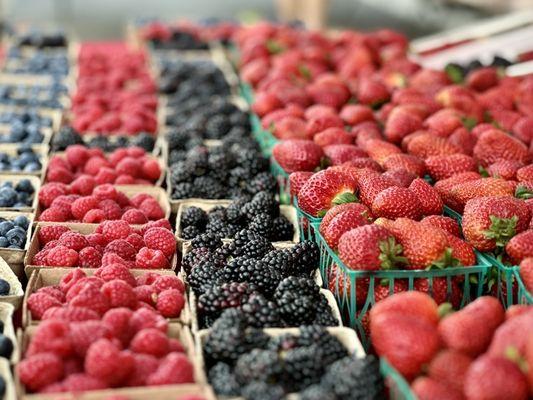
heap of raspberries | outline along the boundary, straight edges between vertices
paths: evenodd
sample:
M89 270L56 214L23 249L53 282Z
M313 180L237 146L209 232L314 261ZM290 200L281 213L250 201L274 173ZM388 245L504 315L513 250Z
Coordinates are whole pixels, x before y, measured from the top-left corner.
M49 162L46 177L47 182L57 182L68 184L75 188L80 187L93 187L104 184L141 184L152 185L161 177L161 168L156 158L146 154L145 150L140 147L119 148L106 156L100 148L88 148L82 145L70 145L65 152L65 156L57 155L52 156Z
M39 203L43 210L38 219L40 221L97 223L108 220L122 220L131 224L144 224L150 221L162 219L166 217L163 209L157 200L152 196L146 193L139 193L130 198L111 184L93 186L94 180L88 177L82 180L76 180L70 185L57 182L48 183L42 186L39 192Z
M105 221L98 225L93 233L83 234L61 225L41 226L37 233L40 249L32 259L31 264L42 266L93 268L105 267L112 264L119 264L128 268L151 269L161 269L170 268L171 261L176 251L176 242L169 222L165 218L157 221L149 222L140 229L136 229L123 220L111 221Z

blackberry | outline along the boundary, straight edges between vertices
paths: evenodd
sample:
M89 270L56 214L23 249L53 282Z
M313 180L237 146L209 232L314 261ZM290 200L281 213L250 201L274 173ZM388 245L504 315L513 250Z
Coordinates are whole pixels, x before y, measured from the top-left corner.
M199 248L204 247L210 250L214 250L222 245L222 241L219 235L210 232L202 234L193 240L192 239L191 244L192 248Z
M172 187L172 199L181 199L194 198L195 194L194 185L190 183L178 183L178 184Z
M274 219L272 223L272 232L271 237L272 241L292 241L294 236L294 227L290 221L285 217L285 216L281 215Z
M229 119L232 126L238 125L246 127L250 123L248 114L240 110L236 110L230 114Z
M292 326L298 326L311 323L315 317L316 313L316 304L319 300L320 296L320 292L319 288L311 278L291 276L282 280L276 289L274 295L274 299L279 307L279 311L286 322Z
M262 213L266 213L273 217L277 217L279 214L279 203L275 199L273 194L264 191L258 193L253 197L251 201L245 204L242 209L242 213L249 219L247 220L252 220L255 216Z
M232 371L231 367L225 363L219 362L210 369L208 373L208 380L216 394L222 396L226 396L230 397L239 396L240 392L240 386L237 382L236 378Z
M273 232L273 219L269 214L265 213L260 213L253 217L248 226L249 230L256 232L264 238L271 239Z
M236 234L236 230L226 222L220 219L214 219L208 223L206 227L206 232L210 232L218 235L223 238L231 238Z
M198 247L200 248L194 248L187 252L183 257L181 261L181 266L187 274L190 274L191 270L199 264L203 260L213 256L208 248Z
M249 325L258 328L282 327L283 325L281 318L277 310L277 306L274 302L267 300L262 294L254 294L249 297L249 299L240 307L246 316Z
M236 363L235 370L235 375L239 383L245 385L252 381L261 381L269 383L275 383L279 378L283 371L283 368L277 352L269 350L258 349L254 349L249 352L240 356Z
M181 237L186 240L191 240L203 233L199 228L193 225L189 225L182 229L181 233Z
M230 203L226 209L226 217L228 221L237 224L243 223L243 215L240 209L251 199L246 197L242 197L234 200Z
M324 366L321 362L321 353L320 349L316 344L308 347L298 347L287 351L283 359L284 371L284 385L287 391L292 392L297 392L310 385L319 382L324 370Z
M223 260L225 261L223 262L228 262L228 260L234 256L235 249L235 245L232 241L228 243L223 243L223 245L215 250L215 256Z
M384 382L379 370L379 362L374 356L368 356L364 358L345 357L332 364L326 371L322 379L322 385L327 388L336 395L338 400L370 400L385 399L385 392Z
M236 159L236 164L242 167L254 176L269 169L269 163L268 159L261 155L261 153L255 150L247 150L238 153Z
M266 239L260 236L259 238L251 240L244 244L239 247L237 247L235 253L237 256L241 256L253 259L260 259L269 252L274 249L273 245Z
M254 381L242 388L241 395L244 399L249 400L280 400L285 397L284 392L282 387L278 385L271 385L267 383L258 381Z
M285 352L291 349L293 349L299 346L298 339L297 335L289 334L282 334L278 336L271 337L269 342L267 346L268 349L273 350L279 352Z
M211 260L205 259L200 264L193 268L188 278L188 283L189 285L196 295L200 295L215 285L221 284L223 280L221 272Z
M180 129L172 129L167 132L165 136L168 146L169 150L180 149L184 149L184 144L188 142L191 136L187 131Z
M235 245L237 249L239 249L247 244L249 241L254 240L266 240L262 236L257 233L247 229L242 229L242 230L236 233L234 240Z
M207 216L208 217L208 221L211 221L216 219L224 221L226 221L226 208L222 206L216 206L210 210Z
M335 394L331 392L331 390L319 384L314 384L304 389L300 394L300 400L338 400Z
M218 115L214 115L210 118L208 120L205 126L205 131L207 139L220 139L226 134L227 134L231 127L231 124L227 116L219 114Z
M205 228L207 221L207 214L202 208L192 206L185 209L181 216L181 226L183 227L190 226L194 226L200 229Z
M320 254L319 249L317 244L311 241L307 240L299 243L292 247L288 250L291 255L293 259L293 264L296 272L299 273L309 275L315 271L319 265Z
M263 172L256 175L246 186L246 190L252 195L257 193L263 191L274 193L277 191L277 181L275 177L269 172Z
M168 161L168 165L171 165L179 162L184 160L186 156L186 151L184 150L171 150L169 154Z
M229 283L224 283L220 285L214 285L206 289L204 293L198 297L198 310L205 315L215 316L220 314L224 309L240 307L242 303L246 302L251 293L255 292L255 286L245 282L240 283L234 282Z
M223 271L224 279L228 281L245 282L254 286L264 295L269 296L273 293L281 280L281 275L274 269L257 260L240 257L237 257L231 261Z
M220 152L215 151L217 150L212 150L208 157L208 162L209 168L213 171L227 171L231 169L232 165L232 160L230 156L226 153Z
M68 146L76 144L82 144L84 143L82 138L77 131L71 127L67 126L62 128L53 136L52 145L52 151L64 151Z
M133 146L137 146L142 148L147 152L151 152L154 148L155 144L155 140L153 135L150 134L145 132L141 132L141 133L134 137L133 138L131 143Z
M310 346L315 345L321 350L321 363L324 365L328 365L340 359L349 355L346 349L340 341L336 337L332 335L323 326L311 325L300 327L300 334L298 338L298 344L301 346Z
M190 183L193 175L192 170L189 169L185 161L181 160L183 161L178 161L171 164L169 168L170 172L170 180L173 185L176 185L180 183Z
M331 307L328 303L326 297L321 295L319 303L316 306L316 316L313 322L313 325L326 326L338 326L339 322L337 318L333 315Z
M237 167L229 170L228 182L228 186L231 188L244 190L246 188L248 181L254 176L250 172L245 169L241 167Z
M225 186L219 181L214 178L207 176L200 176L196 178L193 181L197 196L201 198L212 199L222 199L226 197L227 190Z
M292 257L289 252L285 249L274 249L263 256L262 261L268 265L274 268L284 277L292 275L293 269Z

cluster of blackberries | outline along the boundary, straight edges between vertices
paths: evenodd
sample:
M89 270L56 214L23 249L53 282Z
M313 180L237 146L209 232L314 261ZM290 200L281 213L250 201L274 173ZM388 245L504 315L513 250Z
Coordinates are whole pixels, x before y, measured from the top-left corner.
M172 28L171 34L169 38L162 40L158 38L154 38L150 40L150 44L157 50L208 50L208 44L200 39L196 36L188 32L181 30L178 28Z
M0 247L4 248L19 249L23 249L26 243L27 236L27 232L30 222L27 217L23 215L19 215L12 220L0 217Z
M68 89L62 82L55 81L48 85L5 84L0 85L0 104L4 105L59 109L63 109L61 98L68 95Z
M53 138L51 143L52 151L64 151L68 146L76 144L83 144L88 147L93 148L100 148L105 152L111 152L119 148L134 146L140 147L149 152L153 151L155 144L155 140L154 136L148 133L143 133L133 136L112 135L112 136L97 135L90 138L80 134L73 128L69 126L62 128Z
M227 207L221 206L214 207L208 212L198 207L192 206L184 209L181 215L179 236L189 241L203 233L212 233L223 238L233 238L237 232L245 228L257 233L272 242L283 241L292 241L294 234L294 227L285 215L280 214L279 204L272 194L268 192L262 191L253 196L243 196L231 202Z
M4 69L5 72L19 74L45 75L64 76L68 75L69 67L69 62L67 56L66 51L59 52L41 51L38 50L32 53L28 56L23 55L19 47L11 47L6 58Z
M25 145L18 147L16 155L0 152L0 171L14 171L18 172L22 171L27 172L38 172L42 167L40 156L34 152L30 146Z
M0 184L0 207L5 208L23 208L31 206L35 189L29 179L22 179L14 185L12 181L5 181Z
M269 172L269 162L256 147L249 146L245 140L242 144L224 144L220 146L209 147L201 145L185 150L175 149L169 153L169 176L173 199L201 198L208 199L234 199L247 195L253 195L261 191L275 191L277 184L276 180Z

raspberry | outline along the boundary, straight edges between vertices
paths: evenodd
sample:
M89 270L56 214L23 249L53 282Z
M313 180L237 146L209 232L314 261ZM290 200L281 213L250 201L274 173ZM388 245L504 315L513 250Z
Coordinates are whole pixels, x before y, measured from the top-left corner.
M134 369L127 382L126 385L132 387L140 386L144 386L149 375L156 371L158 367L159 363L158 359L152 355L146 354L137 354L133 354L134 362Z
M132 245L136 251L145 246L144 240L143 240L142 236L136 233L131 233L126 239L126 241Z
M162 385L171 384L190 383L194 382L193 373L193 367L185 354L181 353L170 353L162 360L157 370L147 378L147 385Z
M155 289L152 286L148 285L142 285L134 288L133 290L135 294L138 301L142 301L148 304L153 305L155 304L155 299L157 298L157 294Z
M43 249L36 253L31 262L32 265L36 265L41 266L47 265L47 260L46 258L48 254L49 250L50 249Z
M88 150L85 146L81 145L71 145L66 148L65 152L65 156L70 165L74 167L79 168L85 165L90 156Z
M115 200L117 196L117 191L115 187L113 185L109 184L101 184L94 189L93 194L97 199L101 201L104 200Z
M136 281L138 286L143 285L151 285L161 276L157 273L153 272L145 272L144 274L136 277Z
M70 195L62 195L55 198L52 202L50 208L58 208L62 210L67 218L67 219L71 219L72 217L72 205L75 200L73 200L68 196Z
M139 158L145 155L147 153L146 152L142 147L138 146L131 146L126 149L128 156L136 158Z
M67 358L73 354L74 348L70 338L70 332L69 323L63 320L47 320L42 322L35 331L32 337L28 350L28 354L51 353L63 358Z
M95 286L99 290L103 286L104 282L101 278L94 276L90 276L82 278L71 287L66 294L66 301L69 302L76 296L80 293L80 292L85 286L90 285Z
M27 306L33 318L38 320L42 319L43 316L46 310L53 307L61 306L61 302L56 298L45 293L41 293L37 292L30 295L27 301Z
M88 246L89 244L85 236L78 232L71 231L63 233L59 239L59 243L64 246L77 252Z
M91 176L83 175L75 178L70 185L71 192L84 196L90 196L94 189L97 184L95 179Z
M87 352L84 364L85 370L89 375L102 380L111 385L116 386L120 385L128 376L132 372L134 365L133 357L130 353L119 350L114 343L107 339L99 339L91 345Z
M87 242L88 241L90 246L97 247L104 247L107 243L107 241L105 237L100 233L94 233L86 235Z
M154 328L148 328L140 331L134 336L130 344L130 349L136 353L149 354L159 358L165 356L169 350L169 346L167 336L162 332Z
M116 220L120 219L122 215L122 211L120 206L113 200L109 199L104 200L100 201L98 207L104 212L105 218L105 219L110 220Z
M95 177L97 184L102 185L109 184L113 184L115 181L117 177L117 173L112 169L108 167L101 167Z
M156 305L156 308L160 313L163 316L167 318L178 318L184 306L185 302L184 298L183 293L176 289L167 289L158 294Z
M165 218L165 214L163 210L155 198L150 197L145 200L140 204L139 208L145 215L149 220L155 220Z
M160 178L161 174L161 169L159 164L157 160L153 159L148 159L143 163L142 168L142 176L146 179L154 182L158 180Z
M102 233L108 242L117 239L126 239L132 231L132 230L128 223L121 220L115 221L105 221L100 225L102 228Z
M125 193L119 191L117 194L116 202L122 207L131 206L131 204L130 200Z
M169 264L167 259L163 253L159 250L153 250L146 247L142 247L136 255L135 264L137 268L145 269L162 269L169 268Z
M108 282L114 280L119 279L125 282L132 287L136 287L136 282L135 278L128 269L128 268L123 265L115 263L113 263L101 267L95 272L95 276L100 277L103 281Z
M154 328L166 334L168 329L168 324L167 320L156 312L146 308L140 308L135 310L130 320L130 324L134 332L138 332L144 329L150 328Z
M47 243L46 243L42 249L43 250L49 250L60 245L59 240L53 240Z
M70 169L70 165L67 161L67 160L62 157L58 155L54 155L49 159L48 166L49 169L54 168L61 168Z
M34 355L23 360L17 365L17 370L20 381L24 385L31 391L37 391L59 380L63 377L63 365L61 359L52 353L42 353Z
M86 163L83 169L83 171L87 174L91 176L96 176L99 171L102 167L109 167L109 163L104 157L100 156L94 156L90 158L89 158Z
M144 200L152 198L153 197L146 193L138 193L131 198L130 201L136 208L139 208L142 203Z
M158 250L162 251L167 258L171 258L176 251L176 240L172 232L164 228L154 227L145 232L144 237L144 241L147 247L154 250Z
M39 221L58 222L67 222L69 218L69 215L62 209L54 207L55 208L49 208L43 211L40 215L38 219Z
M141 169L141 165L139 161L131 157L125 157L116 165L115 170L117 174L126 174L136 178L140 175Z
M111 164L111 165L115 166L124 158L128 156L128 154L126 148L118 148L109 155L108 159Z
M86 277L86 273L83 270L79 269L74 269L62 277L59 283L59 287L62 292L66 294L72 286L73 286L81 280L81 279Z
M110 242L104 249L104 253L114 253L118 255L123 259L127 261L130 260L134 260L136 255L136 249L129 243L123 239L117 239Z
M84 307L92 310L96 312L100 315L103 315L109 308L109 302L108 298L101 293L98 287L94 284L85 284L81 289L78 294L71 299L69 303L70 305L75 306Z
M137 299L135 294L131 286L122 280L117 279L104 283L101 289L102 294L107 297L111 308L121 307L134 308L136 307Z
M102 257L102 253L98 250L92 246L88 246L83 249L79 252L79 257L78 261L79 267L84 268L97 268L101 266Z
M96 378L90 376L84 373L75 373L67 376L62 383L63 388L68 392L77 392L77 393L85 391L106 389L107 387L106 383Z
M141 301L140 300L137 304L137 306L136 310L140 309L142 308L147 309L154 312L156 311L155 307L148 303Z
M162 275L157 278L153 284L158 293L164 290L169 289L176 289L182 293L184 293L185 289L184 283L177 276L167 275Z
M88 320L90 321L75 322L70 324L70 339L75 350L78 356L83 358L92 343L99 339L104 338L110 339L113 337L111 331L106 324L102 324L101 320Z
M116 179L114 184L121 185L135 184L135 178L129 175L119 175Z
M48 183L42 186L39 192L39 201L41 205L46 208L50 207L54 199L59 196L68 194L67 186L61 183L54 182L52 183Z
M129 265L133 262L130 262L125 260L115 253L104 253L104 254L102 258L102 266L107 266L111 264L119 264L126 267L127 269L131 268L133 267Z
M53 168L48 168L48 173L46 174L46 178L48 182L58 182L66 184L69 184L74 178L74 174L73 176L72 172L65 168L61 167L57 167Z
M66 232L70 231L70 228L60 225L51 225L49 226L43 226L39 228L38 234L39 244L43 245L53 240L58 240L61 235Z
M59 245L49 250L46 259L48 266L65 267L72 267L77 265L78 259L78 253L74 250L62 245Z
M69 306L64 306L62 307L54 307L47 309L43 315L42 320L52 319L56 319L63 320L70 322L76 322L92 320L98 320L99 318L98 314L95 312L86 308Z
M57 299L58 301L63 302L65 301L65 297L64 293L60 290L58 286L46 286L41 288L36 292L41 293L45 293Z
M182 344L178 339L170 338L169 341L169 346L170 352L180 352L184 353L185 351L185 350Z
M71 209L72 214L77 220L82 220L85 215L91 210L97 208L99 200L94 196L87 196L78 199L72 204Z
M89 210L84 216L82 220L83 223L99 223L106 220L106 215L104 211L100 209L92 209L94 210Z
M102 318L103 324L108 328L112 335L114 337L120 340L124 344L122 345L127 345L133 336L134 332L130 325L130 319L134 313L130 309L121 307L112 309L106 312Z
M121 219L131 224L144 224L148 222L148 220L144 214L139 210L135 209L131 209L129 210L128 210L123 214Z

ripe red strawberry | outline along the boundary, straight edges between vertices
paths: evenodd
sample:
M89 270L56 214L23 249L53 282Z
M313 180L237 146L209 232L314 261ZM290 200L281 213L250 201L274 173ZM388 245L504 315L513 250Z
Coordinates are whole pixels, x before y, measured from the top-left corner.
M494 333L490 346L487 353L493 356L500 357L507 357L515 361L526 358L529 339L529 335L524 335L524 332L529 332L533 323L533 314L531 308L507 320L498 327Z
M367 207L359 203L352 202L354 203L344 203L333 207L327 211L325 215L324 215L320 224L320 232L323 233L328 226L331 221L339 214L352 209L358 210L360 214L364 215L367 214L368 218L372 218L370 211Z
M20 381L25 387L31 391L37 391L60 380L63 376L63 363L59 357L51 353L41 353L23 359L17 366L17 371Z
M461 231L458 222L454 219L449 217L438 215L428 215L421 220L422 223L425 223L433 226L438 227L447 232L457 237L461 237Z
M509 242L506 244L505 249L511 260L515 265L520 264L522 260L528 257L533 257L533 230L528 230L518 234L511 238Z
M533 182L533 164L528 165L521 168L516 172L516 178L521 182Z
M46 257L47 264L48 266L67 267L72 267L77 265L78 261L78 253L74 250L70 249L65 246L59 245L51 249L50 249Z
M510 132L515 124L521 118L521 114L518 113L509 109L505 110L506 109L498 109L494 108L488 111L488 115L498 127L507 132Z
M312 176L304 185L301 189L298 195L298 203L300 208L305 212L313 216L324 215L326 211L335 205L356 201L355 192L357 188L357 182L348 174L337 171L327 170L323 170Z
M422 293L426 293L432 297L438 305L447 302L451 303L453 307L459 308L463 296L462 292L456 282L452 280L449 285L446 278L442 277L434 277L430 283L429 279L423 278L414 279L414 289ZM448 296L448 285L450 288L450 293Z
M318 133L313 137L313 141L320 146L323 147L336 144L350 144L353 142L353 138L343 129L339 128L330 128Z
M346 203L349 204L356 204L360 207L351 207L337 214L322 227L320 227L320 231L326 241L331 248L336 249L341 236L346 232L354 228L371 223L372 219L368 208L358 203Z
M474 157L484 166L489 165L500 160L507 160L519 162L523 164L528 164L531 158L528 152L527 146L518 140L507 134L497 129L492 129L481 134L475 147L474 148Z
M382 170L381 166L378 163L371 159L367 157L359 157L342 164L341 167L351 167L359 169L369 169L373 170L377 172L381 172Z
M477 141L477 137L472 134L469 130L463 127L459 127L448 137L448 142L457 147L461 149L464 154L471 155L473 154L473 150Z
M344 124L342 120L339 116L330 114L325 114L327 115L318 116L310 118L307 122L306 127L306 132L308 136L312 137L317 133L322 131L328 128L334 127L343 128Z
M462 400L463 398L462 393L454 388L444 383L429 377L419 377L411 384L411 391L415 394L417 399L422 400L431 400L435 399L450 400Z
M371 224L358 227L347 232L342 235L339 241L338 248L339 256L348 269L359 270L395 269L399 264L407 262L402 256L402 247L396 243L390 232L386 229L378 225Z
M407 151L408 153L419 157L425 159L432 156L449 155L461 153L461 149L450 143L449 143L447 139L433 135L429 133L424 133L412 138L407 145Z
M301 188L314 173L307 171L297 171L299 172L294 172L289 175L289 180L290 192L291 196L297 196Z
M396 186L403 188L407 188L416 177L416 175L404 169L397 169L393 170L390 170L383 173L381 176L388 179L395 183Z
M487 169L487 171L491 177L500 178L507 180L515 180L517 172L520 168L522 164L516 161L506 160L501 160L491 164Z
M169 258L176 252L176 240L172 232L164 228L155 227L150 229L145 232L143 238L145 243L147 247L154 250L158 250L162 251L165 256Z
M386 158L383 163L383 168L388 171L398 169L402 169L406 170L415 175L419 177L423 177L425 173L426 168L423 160L415 156L410 155L402 153L393 154Z
M394 143L400 143L405 136L422 128L422 118L409 110L404 106L397 106L392 110L385 123L384 136L390 141Z
M101 288L101 292L108 300L111 308L122 307L131 308L135 308L137 304L137 299L132 287L122 280L116 279L105 283Z
M148 377L147 381L148 385L158 385L173 384L190 383L194 382L193 367L185 354L173 352L167 355L161 362L157 370Z
M178 318L185 304L185 300L182 292L177 289L165 289L159 293L157 297L156 308L163 317L170 318Z
M371 106L377 106L387 101L391 97L386 85L385 85L377 79L372 77L363 75L359 78L357 88L357 99L359 103Z
M461 392L463 392L465 376L469 367L473 360L472 358L458 351L446 349L438 353L432 360L428 368L428 375L435 380L447 385Z
M371 139L366 141L364 145L364 150L367 152L368 156L378 163L383 166L386 159L393 154L397 154L402 152L399 147L391 143L378 139Z
M394 294L408 291L408 282L405 280L395 279L391 289L389 282L386 280L379 282L376 281L374 288L374 298L375 304L385 299Z
M438 309L437 305L433 299L429 296L427 294L415 291L406 291L383 300L377 304L371 309L370 316L371 318L375 318L381 315L387 314L410 315L427 322L432 325L436 326L439 320Z
M458 184L453 186L445 196L443 196L445 203L450 207L459 212L463 211L465 205L469 200L481 197L492 196L513 196L514 192L513 186L508 182L502 179L494 178L481 178L481 179Z
M498 247L504 247L512 237L528 228L530 216L530 212L527 206L523 201L511 197L493 196L491 197L481 197L468 201L465 207L462 221L463 233L466 240L478 250L483 251L492 251Z
M370 107L359 104L345 104L342 108L339 115L346 124L354 126L362 122L367 121L373 121L374 119L373 113Z
M452 188L459 184L471 181L476 181L481 179L481 176L476 172L463 172L465 173L460 173L451 177L435 183L434 187L439 193L441 197L445 204L454 204L454 200L450 193Z
M512 129L513 135L527 145L533 140L533 117L529 116L525 116L516 121Z
M495 357L488 355L483 355L473 362L467 372L464 384L464 393L466 398L474 400L493 399L524 400L528 398L528 383L525 375L515 363L503 357ZM486 379L488 375L491 379Z
M349 161L356 158L365 157L366 153L362 150L355 146L350 144L333 144L326 146L323 150L325 155L328 159L331 165L339 165Z
M135 263L136 268L158 269L162 269L169 268L169 263L166 257L163 252L159 250L155 250L145 247L140 249L136 256Z
M43 245L53 240L58 240L61 235L66 232L70 231L70 228L63 225L50 225L48 226L41 226L38 231L38 235L39 243Z
M422 207L416 195L410 190L405 188L393 186L382 191L376 195L372 204L372 213L377 217L383 217L393 219L404 217L419 220L422 214L420 214Z
M461 119L461 114L455 110L450 108L446 108L438 111L427 118L424 122L424 126L432 133L438 136L446 138L450 136L457 128L463 127L463 123Z
M111 263L101 267L95 272L95 276L101 278L105 282L107 282L118 279L122 280L132 287L136 287L136 280L135 278L128 269L128 268L123 265L115 263Z
M320 77L314 82L307 86L306 90L314 103L326 105L338 109L347 102L350 97L350 93L347 87L340 80L333 76L329 77Z
M441 198L438 192L424 180L420 178L416 178L409 186L409 190L415 194L421 206L420 210L421 214L426 215L438 215L442 214L443 207L443 203Z
M522 260L519 266L519 270L520 276L527 290L531 293L533 293L533 257L529 257Z
M58 320L46 320L48 321L43 321L35 331L28 348L27 353L30 355L41 353L51 353L63 358L68 358L73 354L74 348L69 336L69 325L66 321Z
M477 91L484 91L498 84L499 79L498 70L494 67L484 67L473 70L469 72L466 78L466 85L470 88Z
M255 95L253 106L252 104L252 109L260 118L267 114L273 111L282 107L283 103L279 99L274 93L266 92L260 92Z
M324 154L320 146L310 141L293 139L280 142L273 149L273 157L285 171L289 173L297 171L311 171L318 167Z
M131 353L120 351L116 345L111 341L107 339L100 339L91 344L87 352L84 363L85 371L90 375L111 385L120 385L128 376L133 371L134 363Z
M441 337L446 346L451 349L455 350L474 357L479 355L485 351L489 345L495 330L504 321L504 311L502 306L496 298L488 296L484 296L477 299L461 310L451 314L440 321L438 329Z
M394 182L387 178L379 175L362 175L359 180L359 194L361 202L370 208L372 205L374 200L379 193L386 189L394 186Z

